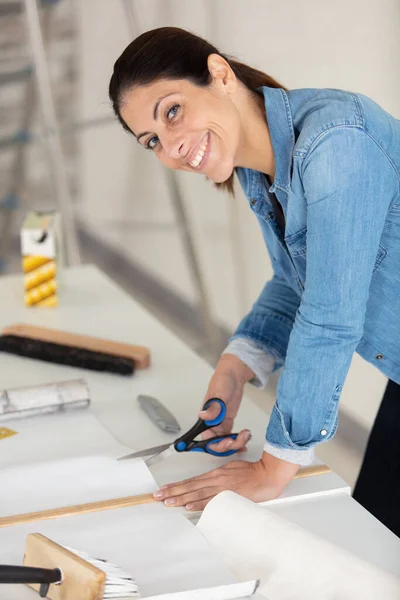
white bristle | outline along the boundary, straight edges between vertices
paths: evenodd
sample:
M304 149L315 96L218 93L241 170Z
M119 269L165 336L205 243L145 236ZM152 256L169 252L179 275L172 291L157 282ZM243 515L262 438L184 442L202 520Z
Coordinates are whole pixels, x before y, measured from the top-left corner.
M105 559L94 558L84 552L65 546L66 549L103 571L106 575L106 582L104 596L103 595L104 600L110 600L115 598L127 600L134 598L139 599L140 595L138 586L132 576L117 566L109 562Z

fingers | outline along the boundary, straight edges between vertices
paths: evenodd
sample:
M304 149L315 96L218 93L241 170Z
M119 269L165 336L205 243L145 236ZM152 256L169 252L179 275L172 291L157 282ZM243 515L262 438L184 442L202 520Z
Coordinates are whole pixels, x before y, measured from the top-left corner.
M219 468L214 470L183 481L165 485L160 487L158 491L154 493L154 497L160 500L163 500L169 497L186 493L189 491L200 489L207 486L210 483L206 481L212 479L220 474Z
M213 497L226 488L224 487L225 475L222 469L215 469L215 470L188 480L174 484L170 484L159 489L154 495L157 500L163 501L166 506L173 507L180 507L185 506L187 510L199 510L205 506ZM195 504L195 508L191 507Z
M230 439L232 438L227 438L218 443L212 444L211 443L209 447L215 452L221 453L225 452L229 450L243 450L251 438L251 434L249 430L242 430L237 436L236 440Z
M214 402L205 410L201 410L199 414L200 417L204 420L213 420L217 418L221 411L221 407L219 403L215 402Z
M204 475L174 484L170 484L159 489L154 495L155 499L162 501L168 506L183 506L192 499L195 500L200 500L209 496L209 491L211 487L215 487L216 482L215 478L217 469Z
M193 490L179 496L167 498L164 502L166 506L182 507L183 506L188 507L193 503L197 503L205 500L209 500L216 495L221 491L222 491L222 487L211 486L209 487L205 487L198 490Z
M208 439L229 434L232 430L233 420L229 419L225 419L225 420L220 426L214 427L205 431L201 435L201 439Z
M193 502L189 503L185 506L186 510L193 512L200 511L204 510L207 504L211 501L214 496L212 496L208 498L201 501Z
M258 471L253 463L242 461L232 461L226 465L202 475L181 482L165 485L153 494L156 500L164 502L166 506L173 507L180 507L184 506L188 510L194 511L203 509L212 498L224 490L232 490L241 493L248 488L253 496L260 486ZM265 486L264 475L262 481L262 486Z

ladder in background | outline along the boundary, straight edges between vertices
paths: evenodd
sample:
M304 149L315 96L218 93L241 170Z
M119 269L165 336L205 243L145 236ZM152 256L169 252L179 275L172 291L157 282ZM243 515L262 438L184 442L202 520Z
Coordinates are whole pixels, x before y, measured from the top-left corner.
M16 70L10 70L0 75L0 85L5 86L18 82L24 85L19 127L16 133L0 137L0 151L14 152L8 172L8 182L6 190L0 201L0 273L5 270L10 252L12 237L16 232L19 212L25 212L30 208L35 208L31 202L24 201L23 189L26 183L26 158L27 144L33 140L32 131L32 123L37 103L41 117L41 123L39 139L45 143L55 195L55 201L53 207L59 211L62 223L65 255L68 264L79 264L80 260L77 233L73 212L73 208L64 156L61 144L60 133L55 111L54 101L50 83L49 69L44 47L49 38L53 8L60 0L41 0L42 24L40 23L39 10L36 0L25 0L18 2L0 2L0 22L8 17L25 20L29 41L30 52L32 56L32 62Z
M61 135L71 130L79 130L85 127L115 121L113 115L106 119L99 119L84 123L76 123L65 127L59 126L56 116L53 96L50 84L49 69L44 47L49 42L52 23L53 9L62 0L40 0L41 24L38 9L37 0L5 1L0 0L0 27L2 17L12 15L26 21L30 49L32 56L32 63L0 76L0 86L20 82L25 86L23 95L20 122L17 132L10 135L0 135L0 153L5 150L13 152L12 165L7 174L8 182L7 191L0 199L0 273L5 270L10 253L12 237L17 234L19 222L18 216L29 209L36 208L31 198L24 202L23 189L26 183L26 156L28 145L34 141L44 142L47 152L49 171L52 177L56 200L52 206L60 212L67 260L68 265L78 264L80 260L76 222L73 212L73 205L68 183L65 159L61 145ZM212 318L209 296L205 283L179 183L175 173L164 169L169 196L191 277L197 292L198 304L204 326L204 334L209 351L215 359L219 356L222 344L221 335ZM131 36L136 37L144 30L143 21L139 13L139 5L132 0L122 0ZM32 124L37 104L41 115L39 136L32 133Z

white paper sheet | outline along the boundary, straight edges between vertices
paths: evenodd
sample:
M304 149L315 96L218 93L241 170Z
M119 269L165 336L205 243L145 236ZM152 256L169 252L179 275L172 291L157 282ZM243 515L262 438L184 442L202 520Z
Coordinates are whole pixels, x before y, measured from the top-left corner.
M17 435L0 440L0 489L8 489L9 493L0 497L0 517L69 505L149 492L155 489L154 481L147 478L139 466L133 466L133 461L114 462L110 459L129 454L132 450L117 442L110 432L97 420L89 408L59 414L39 416L8 422L8 426L18 431ZM158 485L180 480L217 467L224 462L208 456L189 454L185 455L180 454L152 467L151 471ZM333 492L345 484L336 474L294 480L280 498L272 502L285 502L296 498ZM143 479L143 486L133 484Z
M130 449L117 442L113 436L107 431L95 417L90 409L81 409L74 411L7 421L7 427L17 431L17 435L0 440L0 468L61 459L102 454L104 456L117 457L125 453L129 453Z
M140 459L125 461L117 461L113 458L102 456L88 456L40 463L0 470L0 488L3 492L0 496L0 517L4 517L23 513L41 511L49 509L154 492L158 487L144 462Z
M323 540L273 513L266 508L255 504L231 492L222 492L206 508L197 526L219 555L238 577L247 578L258 578L262 581L258 592L270 600L377 600L400 600L400 580L338 547Z
M143 599L160 594L171 594L178 600L208 600L229 597L225 589L225 595L221 596L221 589L206 593L204 589L230 585L240 581L221 561L197 529L187 521L178 509L169 509L161 504L152 504L28 524L0 529L0 563L18 564L22 562L27 533L39 532L60 544L73 547L97 557L104 558L130 573L136 579ZM25 586L9 586L0 586L0 597L9 600L33 600L38 595ZM203 595L191 592L203 588ZM180 593L184 596L175 596Z
M7 422L9 426L16 430L18 434L0 441L0 517L39 511L66 506L153 492L157 486L150 472L141 459L117 462L116 457L128 453L129 449L118 443L110 433L99 423L90 410L83 409L75 411L56 414L39 416Z

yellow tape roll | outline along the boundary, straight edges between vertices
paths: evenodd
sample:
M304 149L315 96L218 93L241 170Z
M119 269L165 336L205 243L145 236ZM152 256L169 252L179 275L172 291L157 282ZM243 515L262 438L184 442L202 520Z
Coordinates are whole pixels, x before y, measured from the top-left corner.
M36 306L41 307L54 307L58 306L58 298L56 294L53 294L47 298L39 302L38 302Z
M51 261L46 264L32 271L24 277L25 285L25 290L28 291L37 286L48 280L55 278L56 272L56 265L55 261Z
M48 297L56 293L57 287L55 279L52 279L26 292L25 297L25 306L31 306L38 303Z
M27 273L49 262L51 259L47 257L39 256L24 256L22 261L23 265L23 273Z

